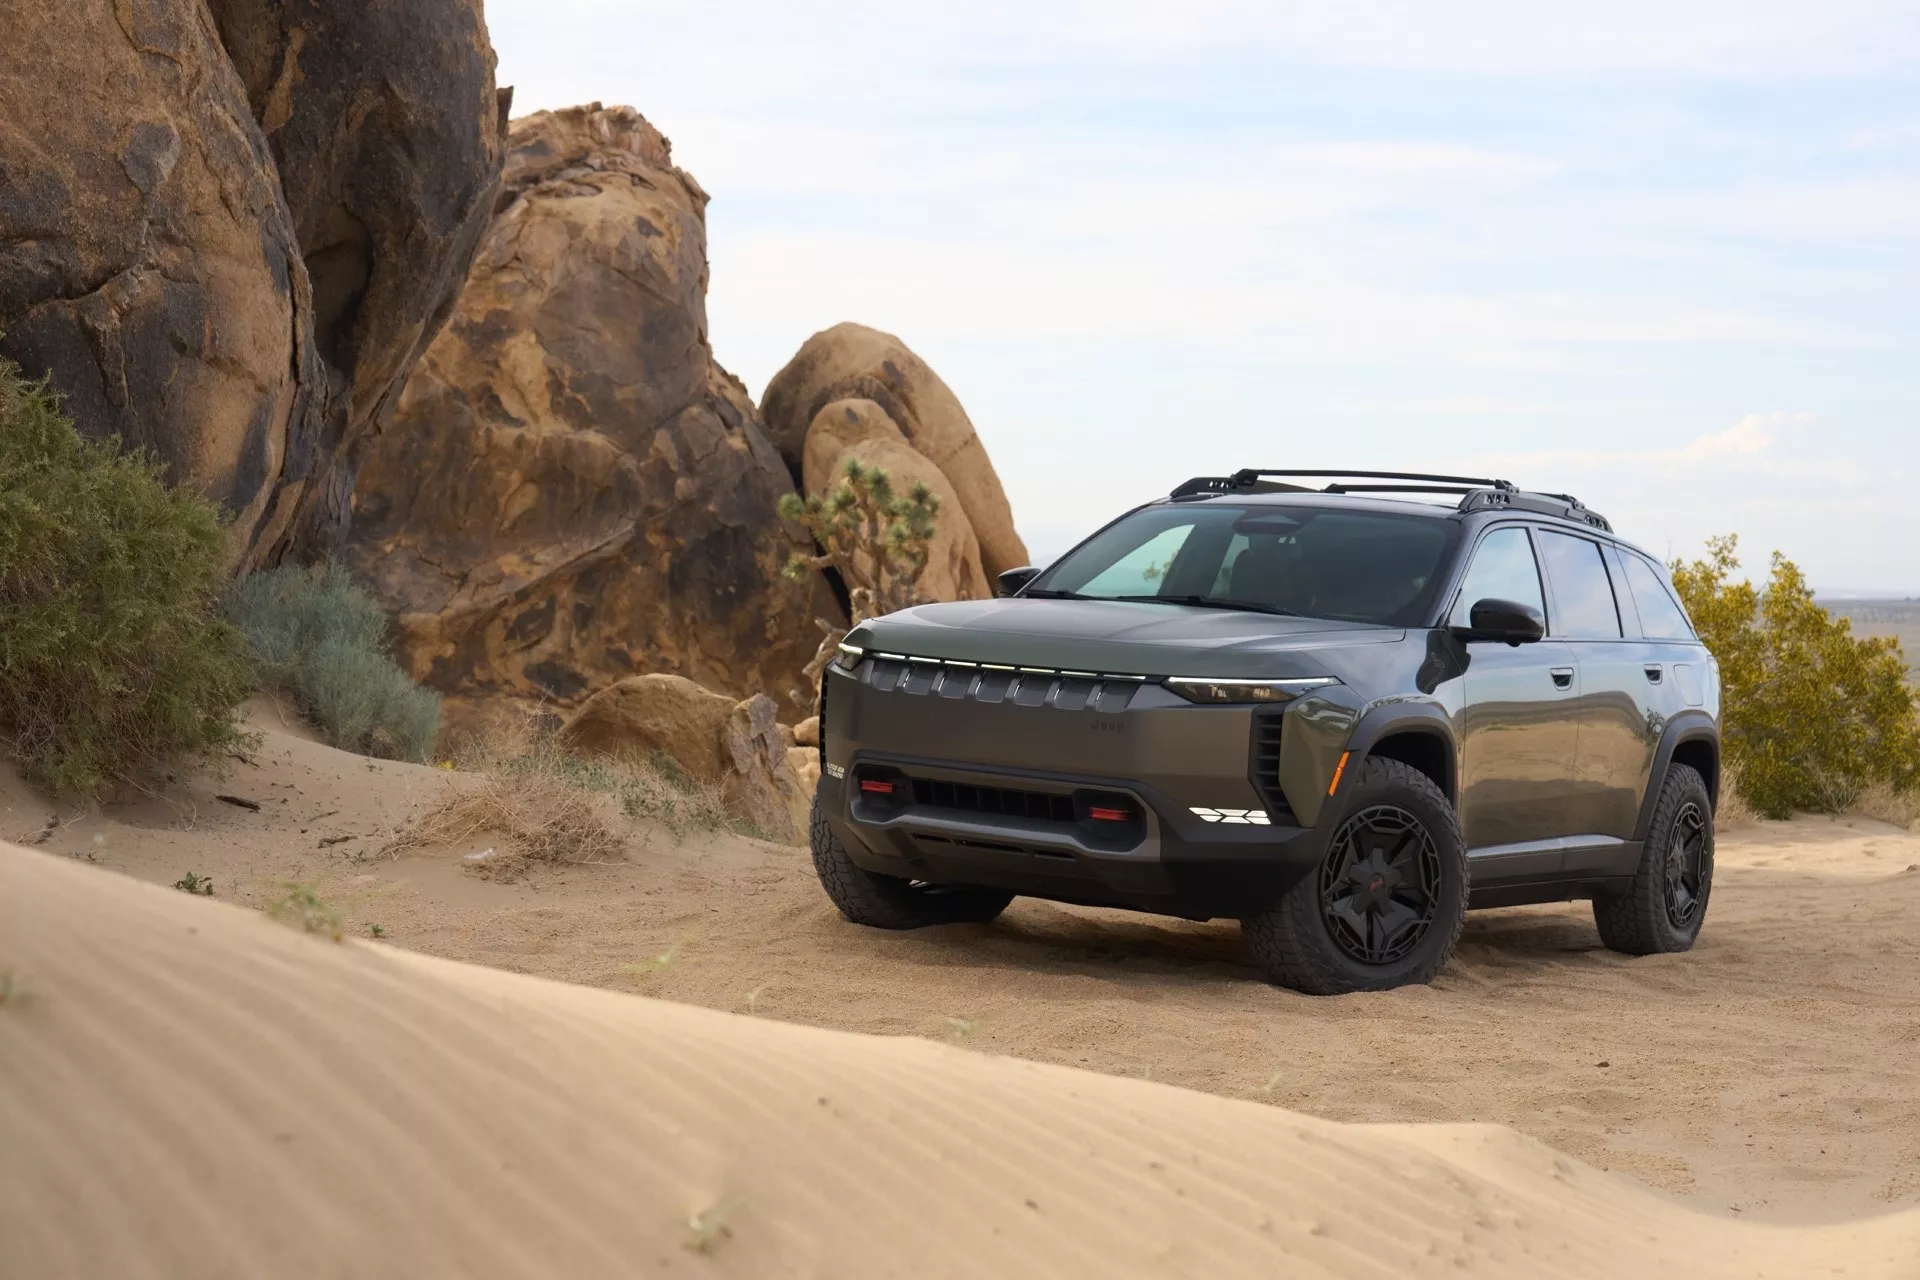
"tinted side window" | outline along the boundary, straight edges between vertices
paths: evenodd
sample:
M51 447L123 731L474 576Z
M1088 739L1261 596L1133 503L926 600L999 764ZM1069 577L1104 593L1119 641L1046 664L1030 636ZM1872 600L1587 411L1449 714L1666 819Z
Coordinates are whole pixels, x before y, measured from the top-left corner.
M1493 530L1480 544L1464 580L1451 622L1455 626L1468 626L1471 607L1482 599L1503 599L1528 605L1546 614L1538 568L1528 535L1524 529L1512 527Z
M1691 640L1694 634L1684 614L1650 565L1635 555L1627 554L1622 557L1625 563L1629 588L1640 615L1645 636L1650 639L1668 639Z
M1582 638L1618 638L1623 634L1606 567L1598 544L1583 538L1542 530L1539 534L1541 551L1552 585L1557 614L1550 620L1552 632L1560 636Z

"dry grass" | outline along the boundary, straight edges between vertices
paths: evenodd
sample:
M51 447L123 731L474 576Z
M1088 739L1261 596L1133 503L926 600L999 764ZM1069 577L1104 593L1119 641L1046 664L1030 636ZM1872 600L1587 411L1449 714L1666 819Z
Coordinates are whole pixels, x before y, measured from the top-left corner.
M1758 820L1758 814L1747 801L1740 790L1738 769L1730 762L1723 762L1723 770L1714 824L1717 831L1731 830L1754 825Z
M1899 791L1884 782L1877 782L1868 786L1856 799L1852 807L1853 812L1912 831L1920 829L1920 790Z
M396 836L388 850L395 854L423 846L489 845L497 851L486 860L469 863L478 874L511 878L529 862L570 865L614 862L623 857L640 823L653 823L680 837L692 830L740 829L740 824L717 789L687 778L666 762L616 761L571 753L550 734L520 725L488 732L472 740L453 763L471 777Z

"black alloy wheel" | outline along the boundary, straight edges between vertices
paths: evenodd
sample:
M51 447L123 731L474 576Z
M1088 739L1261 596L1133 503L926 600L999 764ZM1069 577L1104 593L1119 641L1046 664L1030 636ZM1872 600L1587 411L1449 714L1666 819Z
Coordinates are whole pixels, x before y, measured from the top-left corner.
M1635 956L1690 950L1701 930L1710 905L1714 866L1713 798L1702 774L1692 766L1672 764L1661 781L1640 858L1632 878L1595 894L1592 906L1600 940L1611 950Z
M1668 918L1676 929L1689 929L1701 907L1708 840L1708 819L1697 803L1688 800L1676 815L1665 863L1665 905Z
M1252 957L1275 983L1310 995L1334 995L1430 982L1440 972L1459 937L1464 920L1470 878L1456 813L1436 782L1407 763L1389 758L1367 758L1348 775L1348 783L1334 802L1341 806L1323 857L1275 902L1241 920Z
M1330 936L1348 958L1366 965L1389 965L1413 952L1437 917L1442 863L1433 838L1415 815L1395 805L1375 805L1350 816L1336 833L1319 877L1322 913Z

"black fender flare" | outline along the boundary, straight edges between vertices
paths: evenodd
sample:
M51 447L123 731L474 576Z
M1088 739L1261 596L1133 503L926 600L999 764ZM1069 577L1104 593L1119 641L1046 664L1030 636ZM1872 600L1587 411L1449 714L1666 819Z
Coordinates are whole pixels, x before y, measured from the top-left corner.
M1428 701L1404 701L1377 705L1367 711L1355 725L1345 748L1352 756L1363 759L1372 754L1375 747L1385 739L1403 734L1419 734L1436 740L1444 753L1445 776L1437 781L1449 804L1458 808L1459 754L1452 718L1440 704Z
M1634 837L1636 841L1646 841L1655 806L1677 749L1684 744L1703 741L1711 744L1715 765L1714 773L1707 779L1710 795L1717 809L1721 777L1721 736L1717 723L1704 709L1689 708L1674 715L1663 728L1636 823Z

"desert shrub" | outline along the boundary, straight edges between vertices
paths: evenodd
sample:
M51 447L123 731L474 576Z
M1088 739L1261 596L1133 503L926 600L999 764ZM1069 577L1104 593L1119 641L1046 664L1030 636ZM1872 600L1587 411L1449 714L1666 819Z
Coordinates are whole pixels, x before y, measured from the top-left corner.
M812 556L793 554L785 566L786 575L797 580L822 569L835 569L847 589L852 624L924 602L917 589L936 529L940 498L918 480L904 496L895 493L887 471L849 459L839 486L826 495L783 495L777 509L782 518L800 523L812 536L819 552ZM821 620L824 639L806 674L814 687L846 631Z
M1920 782L1920 718L1897 640L1854 637L1847 619L1837 618L1816 603L1800 569L1776 552L1764 591L1748 581L1734 581L1737 541L1730 536L1709 541L1707 557L1674 566L1674 582L1701 636L1720 664L1722 687L1722 727L1726 753L1745 799L1765 817L1784 817L1795 811L1839 812L1876 784L1893 794L1911 793Z
M219 753L242 742L234 712L253 687L244 637L219 616L226 550L220 519L213 505L187 488L168 486L160 463L108 441L83 440L44 385L25 382L14 365L0 360L0 733L31 783L58 794L87 798L165 758Z
M414 683L388 654L385 641L387 620L383 610L340 566L286 567L253 574L236 585L228 596L227 613L252 645L262 683L291 695L330 745L364 754L415 761L426 761L436 741L440 704L439 695Z
M633 833L634 820L656 821L678 836L693 830L743 830L741 821L728 807L719 789L688 778L669 762L621 761L575 754L549 734L520 727L497 729L470 742L456 762L469 775L439 804L427 810L389 847L391 852L432 845L457 845L488 837L503 840L504 850L476 869L487 875L514 874L525 861L566 864L610 861L621 855Z

